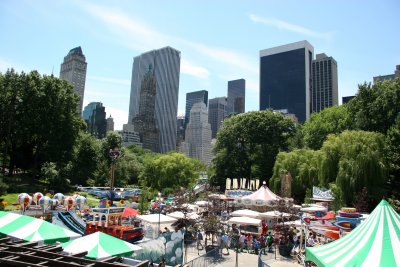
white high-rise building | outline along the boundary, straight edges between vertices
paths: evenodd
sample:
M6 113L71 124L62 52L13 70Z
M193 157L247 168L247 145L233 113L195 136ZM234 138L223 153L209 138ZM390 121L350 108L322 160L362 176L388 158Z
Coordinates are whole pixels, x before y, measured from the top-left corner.
M207 106L202 102L196 102L193 106L190 112L190 119L187 125L185 135L185 142L182 143L183 151L187 156L198 159L206 165L210 165L212 158L211 133L211 126L208 120L208 115Z
M150 149L154 152L165 153L172 150L176 150L176 131L177 125L176 120L177 116L179 87L180 67L180 62L181 56L179 50L169 47L159 49L150 51L142 54L134 58L132 73L132 78L130 99L128 123L134 126L134 130L139 133L140 138L144 148Z
M61 65L60 74L60 78L69 82L74 86L75 92L79 95L80 99L78 111L81 116L82 112L84 95L85 88L85 84L87 68L87 64L86 59L84 55L80 46L70 50L67 56L64 57L64 61Z

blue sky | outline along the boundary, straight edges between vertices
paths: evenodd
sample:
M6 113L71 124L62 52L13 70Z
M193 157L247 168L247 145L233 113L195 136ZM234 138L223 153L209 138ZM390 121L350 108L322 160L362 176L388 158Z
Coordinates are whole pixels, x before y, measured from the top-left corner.
M399 27L400 1L394 0L371 1L367 0L337 1L237 1L231 0L175 1L147 0L139 1L117 0L113 1L37 0L24 1L18 0L1 0L0 7L1 40L0 45L0 71L4 72L11 66L19 72L37 70L42 74L53 74L58 77L63 57L74 47L81 46L88 63L84 105L94 101L104 102L107 114L114 117L115 129L121 129L123 123L127 123L133 57L147 51L169 46L181 51L181 67L178 114L184 115L186 93L199 90L208 90L210 98L227 96L227 81L242 78L246 79L246 111L259 110L259 50L303 40L309 41L314 47L314 53L324 53L335 58L338 63L339 89L339 103L342 97L355 94L360 83L371 82L373 76L391 74L400 62L400 32Z

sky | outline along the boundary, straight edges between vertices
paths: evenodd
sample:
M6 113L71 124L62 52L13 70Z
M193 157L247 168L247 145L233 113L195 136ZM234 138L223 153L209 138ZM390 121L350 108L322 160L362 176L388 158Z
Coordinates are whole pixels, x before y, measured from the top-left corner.
M81 46L88 64L84 100L84 106L91 102L102 102L106 108L107 116L111 115L114 119L116 130L122 129L122 124L127 123L133 58L145 52L169 46L181 51L181 62L178 107L178 115L185 115L186 93L201 90L208 90L210 98L227 96L227 81L242 78L246 80L246 111L259 110L259 51L265 49L304 40L314 46L314 54L323 53L333 57L338 64L339 104L342 97L356 94L359 84L372 81L373 76L393 74L396 65L400 64L400 32L399 28L400 0L353 0L317 1L219 0L168 0L130 0L99 1L57 0L0 0L1 37L0 42L0 72L4 72L13 67L17 72L37 70L42 74L59 76L61 63L71 48Z

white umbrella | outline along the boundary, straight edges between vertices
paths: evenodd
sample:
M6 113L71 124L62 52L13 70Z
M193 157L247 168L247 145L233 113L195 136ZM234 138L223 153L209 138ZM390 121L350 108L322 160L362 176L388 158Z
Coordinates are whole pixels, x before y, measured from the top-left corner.
M269 211L267 212L260 213L260 217L273 218L289 217L292 215L288 213L282 213L278 211Z

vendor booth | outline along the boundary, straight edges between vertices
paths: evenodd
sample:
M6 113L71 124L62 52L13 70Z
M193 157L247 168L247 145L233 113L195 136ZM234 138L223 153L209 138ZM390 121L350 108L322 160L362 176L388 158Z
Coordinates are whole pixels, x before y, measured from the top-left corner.
M171 225L172 224L177 221L177 219L166 215L160 214L150 214L148 215L138 215L137 218L142 222L144 230L145 230L145 237L154 239L158 237L159 233L159 231L165 228L166 227L170 229L172 228Z

